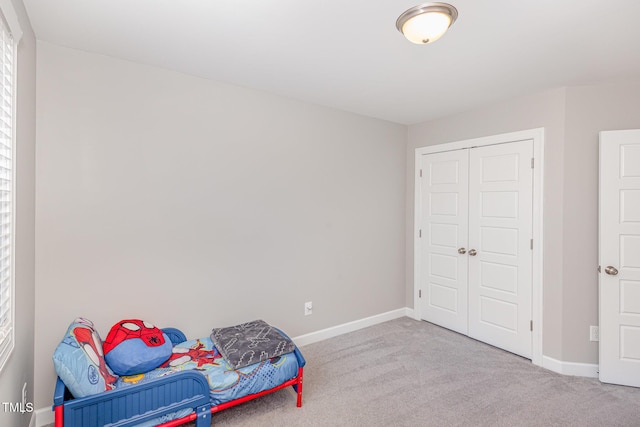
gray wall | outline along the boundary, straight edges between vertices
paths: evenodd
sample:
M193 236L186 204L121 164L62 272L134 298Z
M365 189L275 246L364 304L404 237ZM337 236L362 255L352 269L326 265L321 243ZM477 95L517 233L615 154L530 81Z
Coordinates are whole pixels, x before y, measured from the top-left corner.
M598 344L589 341L589 326L598 324L597 225L598 193L598 131L640 127L640 81L625 81L614 83L558 89L497 104L449 117L415 125L409 127L407 157L407 283L405 297L409 307L413 307L413 233L414 149L418 147L540 127L545 127L544 243L543 302L543 354L563 362L598 363Z
M54 378L51 355L69 323L79 314L94 320L103 338L114 323L123 318L141 318L162 326L178 326L190 337L208 336L211 328L260 318L279 326L295 336L404 307L406 127L134 63L38 43L37 246L35 364L37 407L49 406ZM314 301L314 315L304 317L303 302Z
M15 298L16 344L13 353L0 374L0 402L20 402L22 387L25 382L28 384L27 393L28 400L32 400L34 393L34 314L35 270L35 177L36 63L36 44L33 32L21 1L14 1L14 5L23 33L17 52L17 80L16 179L16 243ZM32 414L7 413L0 407L0 425L4 427L28 426Z
M589 341L588 325L598 324L598 230L598 133L603 130L634 129L640 128L640 79L606 84L567 88L564 176L563 231L564 251L563 260L563 360L596 363L598 358L598 345Z

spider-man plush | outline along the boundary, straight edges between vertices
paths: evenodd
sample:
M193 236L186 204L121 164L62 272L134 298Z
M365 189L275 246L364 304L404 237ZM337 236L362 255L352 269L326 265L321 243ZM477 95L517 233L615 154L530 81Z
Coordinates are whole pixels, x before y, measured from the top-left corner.
M149 323L136 319L131 320L123 320L117 323L112 327L103 344L105 359L110 368L119 375L132 375L147 372L159 366L172 355L172 344L168 337L160 329Z

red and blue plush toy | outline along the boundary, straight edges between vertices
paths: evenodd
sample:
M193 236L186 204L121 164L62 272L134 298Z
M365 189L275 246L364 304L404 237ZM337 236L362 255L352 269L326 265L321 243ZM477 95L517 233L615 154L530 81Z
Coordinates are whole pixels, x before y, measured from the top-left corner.
M156 368L166 361L172 354L172 343L168 337L162 330L147 322L136 319L131 320L123 320L117 323L112 327L103 344L104 356L107 363L112 370L119 375L133 375L147 372Z

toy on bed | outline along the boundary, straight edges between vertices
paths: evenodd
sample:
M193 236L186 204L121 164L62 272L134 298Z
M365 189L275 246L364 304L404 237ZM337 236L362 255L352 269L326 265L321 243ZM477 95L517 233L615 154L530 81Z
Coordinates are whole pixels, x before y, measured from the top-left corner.
M188 341L182 332L173 328L159 329L148 323L136 319L119 321L111 330L103 343L91 322L80 317L71 324L53 356L54 366L58 375L53 406L56 427L147 426L175 426L195 420L197 427L210 426L210 414L292 385L297 394L297 406L301 407L304 358L293 342L281 331L260 320L227 328L213 329L211 336Z

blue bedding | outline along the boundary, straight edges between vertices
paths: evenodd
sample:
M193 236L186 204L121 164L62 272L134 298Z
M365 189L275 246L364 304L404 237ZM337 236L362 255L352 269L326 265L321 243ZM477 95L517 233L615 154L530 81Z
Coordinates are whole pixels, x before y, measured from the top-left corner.
M183 370L194 370L202 372L207 378L210 389L212 406L239 398L244 396L273 388L294 377L298 374L298 362L293 352L235 370L227 363L213 344L210 337L186 341L175 346L171 358L160 367L144 374L120 377L116 384L116 389L126 387Z
M62 378L58 377L54 394L54 415L56 427L76 427L114 425L145 427L152 427L178 418L180 424L192 421L202 427L210 425L211 414L259 396L264 392L269 393L291 385L297 394L297 407L302 406L302 382L305 359L297 348L290 352L235 370L221 355L209 337L188 341L182 332L174 328L166 328L162 330L174 344L170 358L158 368L144 374L114 377L109 391L74 398Z

